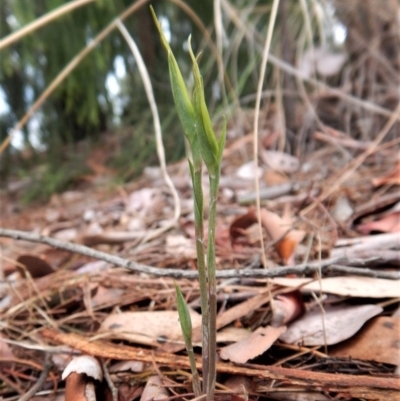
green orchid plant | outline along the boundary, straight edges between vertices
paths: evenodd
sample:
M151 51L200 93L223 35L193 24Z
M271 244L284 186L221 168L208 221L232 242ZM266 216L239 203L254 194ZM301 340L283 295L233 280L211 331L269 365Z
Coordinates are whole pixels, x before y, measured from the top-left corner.
M194 89L191 99L176 60L162 30L152 7L151 11L160 34L163 45L167 53L171 85L175 106L191 151L191 157L188 161L193 185L197 263L200 287L202 319L202 358L203 386L201 391L199 376L196 367L192 343L192 330L189 310L178 286L176 286L178 312L185 344L189 355L193 378L193 389L196 397L205 394L207 401L213 401L214 397L216 378L216 316L217 311L216 288L215 233L217 200L222 156L226 137L226 121L225 121L218 141L214 132L208 110L205 102L203 80L198 66L197 59L192 51L190 37L188 41L190 55L193 65ZM207 256L205 259L204 232L204 208L202 182L202 173L203 161L207 169L210 185Z

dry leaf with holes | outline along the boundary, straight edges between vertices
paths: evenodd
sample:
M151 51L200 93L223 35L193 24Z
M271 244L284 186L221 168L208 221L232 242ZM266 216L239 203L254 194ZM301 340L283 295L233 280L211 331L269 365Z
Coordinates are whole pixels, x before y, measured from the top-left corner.
M289 325L287 331L280 336L280 340L290 344L300 344L308 346L325 345L333 345L352 337L364 324L368 320L382 312L383 309L379 306L370 304L371 305L351 306L344 305L338 306L324 306L324 313L317 307L312 311L307 313L300 319Z
M85 355L83 356L79 356L72 359L65 369L62 375L62 380L66 380L65 393L65 401L96 401L96 396L95 387L97 383L103 380L103 374L101 366L96 358Z
M286 331L286 326L278 327L266 326L268 327L260 327L253 332L249 337L239 342L224 347L219 350L220 357L225 360L229 360L236 363L245 363L249 360L254 358L262 354L270 348L274 342L278 339L280 335Z

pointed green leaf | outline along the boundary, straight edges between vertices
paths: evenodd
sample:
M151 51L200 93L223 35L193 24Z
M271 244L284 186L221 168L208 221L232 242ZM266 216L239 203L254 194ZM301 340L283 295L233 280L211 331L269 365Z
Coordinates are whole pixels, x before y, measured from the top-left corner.
M186 302L184 298L178 285L176 283L175 285L177 301L177 308L181 327L183 336L186 344L190 344L192 335L192 325L189 310Z
M218 169L218 144L213 130L211 121L205 101L204 94L204 89L203 82L197 62L191 47L190 38L189 36L189 52L192 59L193 67L193 74L195 85L193 96L193 103L195 114L197 133L203 160L211 174L215 175L215 173Z
M162 41L168 55L168 61L171 85L174 100L177 112L185 134L188 139L190 144L192 145L195 134L195 128L194 109L181 73L178 65L171 49L158 21L153 8L150 6L151 11Z

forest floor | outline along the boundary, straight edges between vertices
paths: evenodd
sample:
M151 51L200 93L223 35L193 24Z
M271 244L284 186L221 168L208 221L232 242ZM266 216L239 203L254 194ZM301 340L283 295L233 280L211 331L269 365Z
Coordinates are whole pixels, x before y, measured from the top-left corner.
M224 154L218 208L216 243L218 274L218 351L216 400L400 400L400 165L398 140L383 143L354 140L328 127L326 132L314 133L315 150L299 158L271 149L271 136L262 137L258 170L253 166L251 134L229 141ZM178 283L191 309L196 356L201 354L199 287L196 276L196 259L192 192L187 161L169 165L167 170L179 195L180 205L179 220L172 220L177 207L158 167L147 167L140 178L113 191L92 184L54 195L47 204L21 207L15 198L2 196L0 240L2 256L0 359L0 400L30 399L41 400L81 400L90 380L60 378L70 360L81 354L93 357L100 365L105 380L95 382L98 400L131 400L192 399L191 376L177 315L174 283ZM266 266L262 255L254 179L257 174L260 183L261 219ZM47 237L57 240L50 247ZM105 253L117 259L103 258Z

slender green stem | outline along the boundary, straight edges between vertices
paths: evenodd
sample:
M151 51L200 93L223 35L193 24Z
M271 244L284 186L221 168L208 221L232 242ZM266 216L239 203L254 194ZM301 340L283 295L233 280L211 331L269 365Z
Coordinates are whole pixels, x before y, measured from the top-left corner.
M200 300L202 315L202 354L203 376L203 392L206 392L207 381L210 363L209 362L209 308L208 301L207 268L205 260L204 251L203 199L202 178L202 162L200 152L196 148L196 144L193 144L192 148L193 158L193 168L192 175L194 195L195 232L196 242L197 262L197 266L199 274L200 294Z
M193 349L192 338L192 325L190 313L188 306L184 297L179 287L175 282L176 295L177 301L177 308L182 332L189 358L192 375L192 385L196 398L202 395L200 383L200 379L198 373Z
M216 269L215 246L215 237L216 217L217 201L219 181L219 171L217 176L210 176L210 202L209 211L208 234L207 256L208 274L208 293L210 313L209 320L209 367L207 383L208 387L206 392L208 401L213 401L216 381L216 334L217 330L216 325L217 303L216 288Z
M187 345L187 350L191 368L192 376L192 385L194 393L196 398L201 396L202 392L200 382L200 378L197 370L195 356L194 354L193 347L189 348Z

